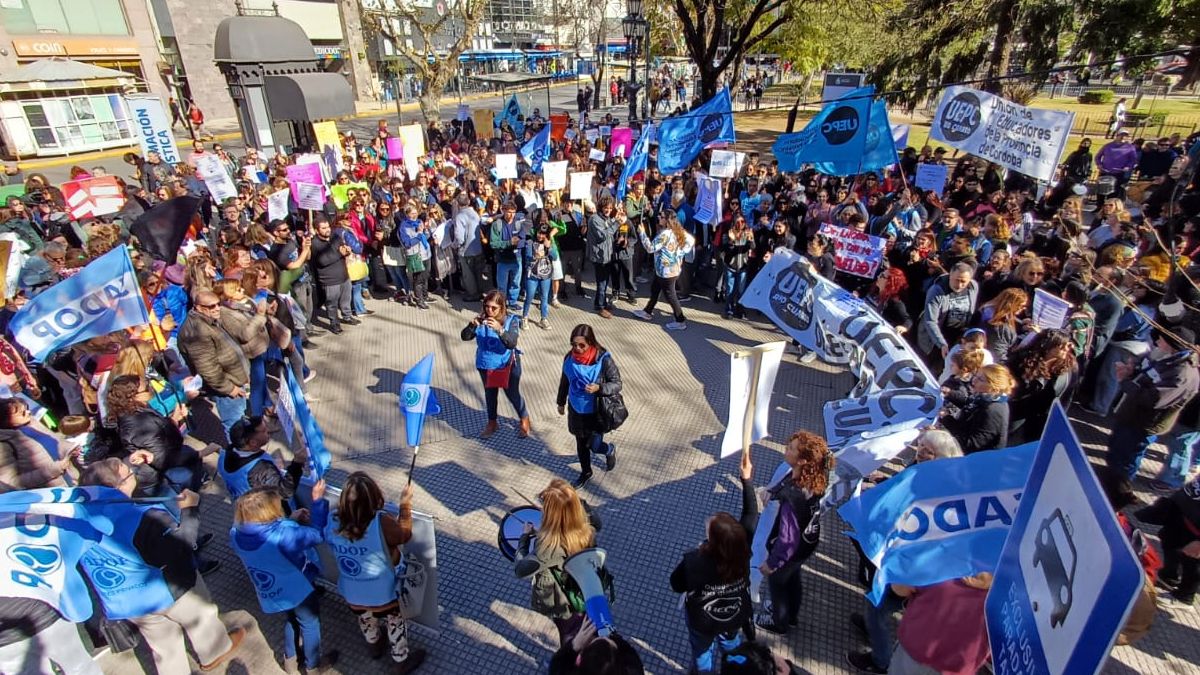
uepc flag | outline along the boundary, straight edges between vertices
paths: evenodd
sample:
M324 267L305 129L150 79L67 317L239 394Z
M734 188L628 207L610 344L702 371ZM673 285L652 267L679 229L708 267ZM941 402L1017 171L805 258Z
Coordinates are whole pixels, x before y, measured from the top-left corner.
M52 286L29 301L11 320L10 328L17 341L39 361L57 349L128 327L149 323L147 309L143 301L132 262L125 246L119 246L88 264L77 274Z
M683 115L663 119L657 131L657 140L659 145L658 166L663 175L675 174L686 168L708 144L720 142L732 143L736 140L730 96L727 88L723 88L717 95L696 109Z
M995 571L1033 461L1037 443L1010 448L976 453L960 458L938 459L916 464L844 504L838 513L854 530L848 534L859 543L865 556L878 567L869 599L877 605L889 583L924 586L956 578Z
M426 415L435 415L441 412L434 390L430 386L434 361L434 353L429 353L406 374L401 385L399 404L405 418L407 444L412 448L420 445Z
M138 138L144 156L152 151L158 153L164 163L171 165L184 161L178 150L170 125L170 121L161 98L148 96L125 97L134 126L137 130Z
M524 133L524 123L520 118L522 111L516 94L513 94L506 104L504 109L497 120L497 126L507 122L516 134L516 140L520 140Z
M639 137L622 171L617 187L617 193L618 199L623 200L627 190L629 181L640 172L646 169L649 151L650 139L654 136L650 131L654 127L648 126Z
M867 122L862 153L857 160L843 161L815 162L814 167L821 174L840 176L850 175L872 171L879 171L898 162L897 149L893 132L887 113L886 105L882 99L877 99L872 102Z
M542 173L542 163L550 158L551 148L549 141L551 128L546 124L543 129L519 149L521 156L530 166L534 173Z
M772 147L772 152L779 161L779 170L787 172L798 171L803 164L827 163L840 163L851 164L856 168L846 173L855 173L864 153L872 108L873 85L852 90L844 96L826 106L799 132L780 135ZM886 126L886 114L884 127L890 140L890 127Z

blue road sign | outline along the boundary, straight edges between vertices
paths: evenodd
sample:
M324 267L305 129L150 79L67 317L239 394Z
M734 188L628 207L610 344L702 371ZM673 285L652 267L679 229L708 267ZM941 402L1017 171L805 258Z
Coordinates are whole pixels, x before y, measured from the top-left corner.
M1102 668L1143 583L1143 570L1119 524L1060 405L1055 403L1041 440L986 601L985 609L995 675L1092 675Z

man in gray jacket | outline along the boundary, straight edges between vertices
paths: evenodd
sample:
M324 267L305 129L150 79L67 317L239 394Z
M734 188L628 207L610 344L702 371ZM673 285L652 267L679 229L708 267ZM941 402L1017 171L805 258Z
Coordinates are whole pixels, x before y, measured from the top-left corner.
M457 212L454 218L454 241L457 245L460 259L462 263L461 276L465 300L475 302L481 300L482 288L482 271L484 263L482 242L480 236L480 215L471 205L471 197L464 191L459 193L456 200Z
M598 208L589 201L584 202L585 211L587 215L586 254L595 271L596 289L594 299L594 308L602 318L608 319L612 318L612 304L608 297L608 287L614 271L614 235L617 229L617 224L613 216L615 209L612 197L602 196Z
M978 293L978 284L973 279L974 267L966 262L959 262L951 268L948 274L935 280L927 291L924 311L918 330L918 341L920 349L928 355L931 367L937 368L947 355L951 347L956 344L964 331L970 327L970 322L976 308Z

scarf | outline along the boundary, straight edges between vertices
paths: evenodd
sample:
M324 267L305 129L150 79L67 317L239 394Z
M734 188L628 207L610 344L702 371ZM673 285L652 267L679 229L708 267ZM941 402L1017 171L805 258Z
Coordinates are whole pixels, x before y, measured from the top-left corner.
M596 361L600 352L596 346L591 346L586 350L582 354L573 349L571 352L572 357L577 364L588 366L593 365Z

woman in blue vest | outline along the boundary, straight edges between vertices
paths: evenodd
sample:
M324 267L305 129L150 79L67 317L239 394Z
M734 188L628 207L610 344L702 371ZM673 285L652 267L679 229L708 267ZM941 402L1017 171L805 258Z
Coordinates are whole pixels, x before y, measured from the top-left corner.
M488 422L479 437L488 438L498 430L498 393L501 388L521 419L518 437L527 438L531 431L531 424L525 402L520 392L521 360L517 344L519 333L519 317L507 311L504 294L494 289L484 296L481 314L471 320L461 333L461 339L465 341L476 340L476 366L484 383ZM505 379L504 372L507 368L510 372Z
M342 490L337 512L326 528L326 538L337 560L339 569L338 590L358 618L358 625L368 644L371 657L378 660L390 646L395 668L392 672L401 675L415 671L426 658L425 649L409 649L406 622L400 612L396 587L397 573L403 571L400 547L412 537L412 483L408 484L401 495L398 517L384 510L385 501L379 485L364 472L355 472L348 477ZM386 636L381 634L381 627L386 629Z
M569 402L568 429L576 437L577 453L581 467L580 475L572 484L579 489L592 478L591 455L594 451L605 456L605 470L611 470L616 466L615 445L604 441L600 430L596 412L596 400L598 396L610 396L621 392L622 385L619 371L611 354L597 342L593 328L587 324L579 324L571 332L571 350L564 358L557 398L559 415L567 414Z
M282 494L272 488L254 488L236 501L234 525L230 533L233 548L242 561L253 584L264 613L285 613L284 634L284 669L291 673L298 672L297 643L303 648L305 666L309 673L326 672L337 660L338 650L331 650L322 656L318 597L311 582L320 574L315 547L323 541L323 533L328 520L328 503L324 500L325 484L322 479L313 486L313 510L298 509L288 518L284 518Z

